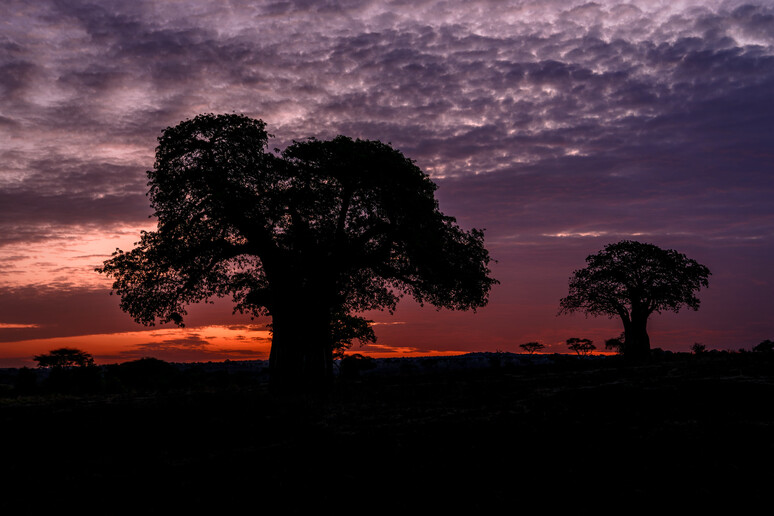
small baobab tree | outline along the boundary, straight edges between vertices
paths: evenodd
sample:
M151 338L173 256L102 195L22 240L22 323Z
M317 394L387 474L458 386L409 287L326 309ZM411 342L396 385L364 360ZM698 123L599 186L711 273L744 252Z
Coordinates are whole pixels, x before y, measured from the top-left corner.
M650 315L664 311L678 312L683 306L697 311L700 302L695 293L708 285L709 268L676 251L662 249L654 245L635 241L624 240L607 246L601 251L586 258L587 267L574 271L569 281L569 295L561 299L559 314L579 311L592 316L620 317L624 327L623 355L632 359L646 359L650 353L650 341L647 331L647 323Z

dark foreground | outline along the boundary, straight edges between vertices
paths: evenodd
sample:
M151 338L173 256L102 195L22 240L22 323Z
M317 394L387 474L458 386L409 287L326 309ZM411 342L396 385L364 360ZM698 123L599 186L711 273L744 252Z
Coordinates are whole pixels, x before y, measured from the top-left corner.
M754 353L712 353L705 356L673 355L639 366L628 366L615 357L592 360L565 357L550 365L503 365L456 371L412 370L339 379L328 398L282 398L268 394L265 384L240 377L180 390L67 395L6 396L0 400L0 429L2 444L0 512L39 514L52 507L105 514L267 513L280 514L327 512L354 514L521 511L536 504L541 513L555 507L579 512L608 509L627 514L671 508L693 510L728 506L743 513L758 501L769 502L774 472L774 359Z

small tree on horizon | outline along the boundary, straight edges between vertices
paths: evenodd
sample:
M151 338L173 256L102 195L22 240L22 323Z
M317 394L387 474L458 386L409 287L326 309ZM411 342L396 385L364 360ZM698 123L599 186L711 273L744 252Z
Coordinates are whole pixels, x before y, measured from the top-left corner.
M566 343L569 348L574 351L579 355L587 355L591 354L595 348L597 347L593 345L593 341L589 339L571 338L567 339Z
M536 342L527 342L519 346L530 354L534 354L536 352L544 349L546 347L542 343Z
M33 356L34 360L38 362L38 368L65 369L76 367L86 367L95 365L92 355L84 351L74 348L68 348L64 347L50 351L50 353Z
M587 267L574 271L569 281L569 295L561 299L559 314L578 312L593 316L621 317L624 329L623 355L634 360L646 360L650 354L650 341L647 331L647 322L651 314L666 311L678 312L683 306L698 311L700 301L695 295L701 288L708 286L709 268L674 250L660 248L652 244L625 240L607 245L603 250L586 258Z
M774 341L767 339L752 348L752 351L757 352L766 353L770 353L774 352Z

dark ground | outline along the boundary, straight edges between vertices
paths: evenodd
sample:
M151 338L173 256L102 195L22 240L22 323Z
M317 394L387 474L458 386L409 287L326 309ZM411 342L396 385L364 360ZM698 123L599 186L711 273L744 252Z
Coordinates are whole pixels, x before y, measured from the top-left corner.
M553 364L491 367L447 372L408 371L338 380L328 398L281 398L269 394L264 384L243 376L159 392L9 395L0 398L0 433L3 445L0 484L0 514L21 514L20 503L33 515L64 507L104 514L258 513L281 514L316 512L329 505L338 513L514 513L536 503L542 511L556 508L581 512L612 510L626 514L670 508L696 510L729 506L740 514L760 500L768 505L774 483L774 359L759 353L708 353L702 356L674 355L633 367L614 357L592 360L560 356Z

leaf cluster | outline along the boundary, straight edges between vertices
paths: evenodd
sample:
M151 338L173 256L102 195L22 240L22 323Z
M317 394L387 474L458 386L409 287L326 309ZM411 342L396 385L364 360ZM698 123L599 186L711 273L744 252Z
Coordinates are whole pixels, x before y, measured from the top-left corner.
M587 267L574 271L569 281L569 295L560 301L560 313L584 312L589 315L619 316L628 320L635 312L645 316L654 312L671 311L678 312L683 306L697 311L700 302L695 292L708 285L709 269L675 250L665 250L651 244L625 240L607 246L601 251L586 258Z

